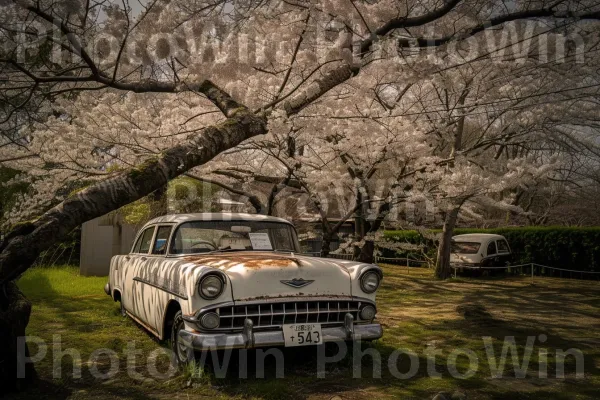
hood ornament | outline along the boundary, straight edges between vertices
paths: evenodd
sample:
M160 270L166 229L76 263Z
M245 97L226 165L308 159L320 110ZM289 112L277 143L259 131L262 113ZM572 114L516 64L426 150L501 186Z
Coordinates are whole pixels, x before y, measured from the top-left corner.
M296 278L295 278L291 280L281 280L280 282L289 286L296 288L301 288L306 286L315 281L313 280L305 280L301 278L300 279Z

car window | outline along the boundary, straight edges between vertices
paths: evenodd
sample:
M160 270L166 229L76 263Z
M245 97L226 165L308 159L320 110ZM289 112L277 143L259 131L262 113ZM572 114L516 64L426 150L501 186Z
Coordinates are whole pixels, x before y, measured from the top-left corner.
M507 240L499 240L495 243L497 243L497 247L498 253L506 253L510 252L508 244L506 241Z
M494 255L496 254L496 246L495 241L493 241L489 243L487 250L487 256Z
M476 254L479 250L481 244L477 242L452 242L451 247L451 251L452 253L461 254Z
M157 231L156 237L153 248L152 254L156 254L161 255L166 254L167 243L170 233L172 229L172 226L160 226Z
M136 244L133 251L135 253L142 253L147 254L150 248L151 242L155 227L148 227L140 236Z

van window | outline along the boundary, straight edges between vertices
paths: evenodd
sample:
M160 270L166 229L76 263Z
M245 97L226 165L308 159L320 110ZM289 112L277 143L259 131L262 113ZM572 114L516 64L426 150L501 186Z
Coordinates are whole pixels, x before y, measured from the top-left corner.
M487 250L487 256L494 255L497 253L496 250L496 246L495 241L493 241L489 243Z
M510 252L508 244L506 241L507 240L499 240L496 242L497 244L498 253L508 253Z
M148 227L142 234L138 239L134 248L133 253L140 253L147 254L150 248L151 242L153 235L155 227Z
M477 242L452 242L451 247L451 251L452 253L461 254L476 254L479 250L481 244Z
M172 228L171 226L160 226L157 232L155 242L153 247L152 254L162 255L166 253L167 244Z

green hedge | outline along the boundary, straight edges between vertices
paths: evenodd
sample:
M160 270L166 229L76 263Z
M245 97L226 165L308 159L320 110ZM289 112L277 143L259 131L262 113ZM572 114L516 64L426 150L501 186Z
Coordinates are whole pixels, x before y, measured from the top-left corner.
M582 228L560 227L525 227L517 228L476 229L462 228L455 230L455 235L469 233L491 233L505 236L515 256L513 262L519 264L532 262L553 267L582 271L600 271L600 227ZM435 256L436 244L431 240L424 239L417 231L386 231L384 235L385 240L405 242L424 245L424 250L430 258ZM383 257L392 257L419 256L418 252L410 251L393 251L381 248ZM441 232L439 229L432 232Z

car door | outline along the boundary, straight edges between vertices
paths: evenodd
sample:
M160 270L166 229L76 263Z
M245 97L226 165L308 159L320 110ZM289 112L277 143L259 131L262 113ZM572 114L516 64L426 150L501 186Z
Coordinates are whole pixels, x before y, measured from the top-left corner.
M166 261L167 248L172 228L172 225L158 225L152 243L151 250L140 271L141 274L138 280L140 293L140 300L137 305L137 312L141 320L158 334L160 332L163 320L163 314L171 296L168 291L172 285L170 273L172 262Z
M140 278L144 272L144 267L149 255L150 250L156 227L151 226L144 229L139 235L129 256L127 263L127 268L125 274L125 288L122 296L124 301L123 305L126 310L136 318L140 318L140 304L142 300L143 292L142 285Z
M510 265L511 259L511 252L508 244L506 240L502 239L498 239L496 242L497 249L499 258L499 263L503 265Z
M494 265L496 260L495 260L497 253L496 244L497 243L493 240L488 243L485 256L482 262L482 266L490 266Z

